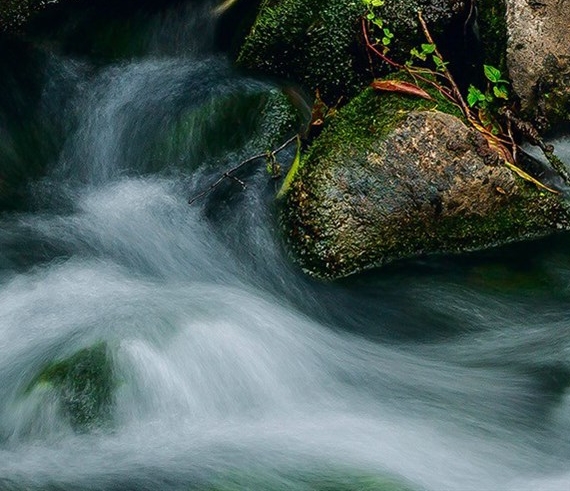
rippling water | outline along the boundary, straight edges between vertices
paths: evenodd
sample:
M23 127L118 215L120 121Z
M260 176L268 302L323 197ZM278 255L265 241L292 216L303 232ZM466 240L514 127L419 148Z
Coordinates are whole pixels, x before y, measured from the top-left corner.
M191 41L181 53L175 39L210 39L207 9L189 9L153 18L147 54L100 64L78 55L50 53L42 64L42 95L37 104L43 126L63 128L54 158L46 153L47 177L31 182L25 207L0 215L0 490L64 490L315 489L567 491L570 487L570 237L566 236L458 258L441 257L403 263L334 284L324 284L305 277L294 267L281 243L273 199L275 188L262 164L245 171L247 190L232 182L190 207L186 200L254 149L254 134L267 131L252 100L280 92L276 85L238 75L222 57ZM59 391L50 384L35 383L45 367L102 345L115 379L109 421L80 432L66 416ZM562 138L557 143L567 152L570 143Z

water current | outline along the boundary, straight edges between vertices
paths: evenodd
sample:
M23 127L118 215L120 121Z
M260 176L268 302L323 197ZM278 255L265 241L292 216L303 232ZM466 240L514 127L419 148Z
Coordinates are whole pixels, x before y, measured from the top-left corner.
M276 188L262 162L248 167L240 176L248 188L231 181L189 207L188 199L254 150L256 136L268 130L259 115L259 101L281 91L278 84L241 75L211 46L214 21L207 10L193 4L146 19L145 43L127 56L103 59L44 42L38 49L43 53L34 69L40 73L41 91L34 103L35 133L56 143L33 150L47 166L45 176L31 181L23 204L0 215L0 490L312 490L353 489L455 491L568 491L570 482L570 237L566 234L545 240L461 257L436 257L406 262L332 284L311 280L292 263L280 235L274 199ZM102 345L114 379L107 423L79 431L61 404L62 392L48 383L36 383L42 369ZM559 139L558 146L569 155L570 140ZM17 108L29 100L11 100Z

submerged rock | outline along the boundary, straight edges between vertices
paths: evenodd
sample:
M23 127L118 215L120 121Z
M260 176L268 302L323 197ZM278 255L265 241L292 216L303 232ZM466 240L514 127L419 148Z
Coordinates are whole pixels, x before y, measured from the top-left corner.
M115 381L112 363L105 343L101 343L91 347L83 349L68 358L55 362L45 367L28 388L28 392L39 386L49 385L57 390L61 411L75 431L86 431L105 424L110 420L113 401L113 390L115 386Z
M530 2L526 0L507 0L507 24L508 34L507 61L514 88L521 100L522 109L528 113L544 130L563 122L570 123L570 32L568 21L569 6L566 1L554 0L543 0L539 2Z
M156 134L150 147L151 161L155 171L173 163L182 167L196 167L206 162L215 162L230 153L240 151L249 156L267 151L279 145L289 136L297 132L302 123L301 116L284 92L276 88L261 85L257 87L245 87L238 91L221 96L217 94L181 112L172 124L160 129Z
M342 110L337 118L312 145L290 187L283 211L283 221L292 249L304 269L318 277L337 278L398 259L426 254L469 251L543 235L569 226L568 207L559 195L544 191L518 177L505 166L480 133L464 124L456 110L442 99L432 101L393 94L377 95L368 89Z

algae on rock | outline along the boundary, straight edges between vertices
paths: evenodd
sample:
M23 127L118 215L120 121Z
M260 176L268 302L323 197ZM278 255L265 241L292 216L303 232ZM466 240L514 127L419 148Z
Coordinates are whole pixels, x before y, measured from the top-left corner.
M150 143L150 149L152 170L159 170L166 165L174 164L192 168L207 162L214 162L230 153L239 151L247 155L260 153L274 148L290 135L296 133L301 125L299 113L282 91L276 88L269 88L265 84L252 87L245 86L240 90L225 96L213 95L197 105L183 110L173 124L160 129Z
M94 346L82 349L70 357L55 362L45 367L28 387L27 393L39 386L49 385L57 391L61 410L75 431L86 431L110 422L114 397L113 393L116 383L113 371L113 366L106 343L100 343Z
M356 66L359 62L357 36L359 25L358 20L365 10L364 4L359 0L346 1L334 0L264 0L262 4L257 18L242 48L238 61L240 65L272 75L294 80L313 90L319 87L324 98L330 103L334 103L342 94L351 93L365 82Z
M479 132L465 125L459 117L449 114L451 105L435 93L435 101L388 93L378 95L367 89L339 112L336 119L311 146L286 196L282 218L288 239L295 255L304 269L318 277L337 278L398 259L433 253L465 252L539 236L569 227L569 211L561 197L543 191L517 177L508 169Z

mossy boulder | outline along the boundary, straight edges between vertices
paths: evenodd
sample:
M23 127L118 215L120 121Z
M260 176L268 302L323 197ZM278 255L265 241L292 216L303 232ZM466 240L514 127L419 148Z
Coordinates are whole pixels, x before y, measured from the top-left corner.
M100 343L94 346L82 349L70 357L56 361L44 367L39 374L28 387L28 392L39 386L50 386L57 391L60 404L60 410L75 431L83 432L110 423L112 406L114 401L113 395L116 384L112 362L106 343Z
M285 198L282 217L288 239L295 256L305 270L318 277L338 278L399 259L434 253L454 253L475 250L540 236L569 227L569 210L561 195L539 190L535 185L522 180L509 170L480 133L465 124L455 109L436 94L433 101L391 93L377 94L368 89L341 110L337 118L309 148Z
M319 89L324 100L329 104L335 104L340 97L355 95L371 77L369 60L362 40L360 19L366 10L362 0L263 0L258 15L238 57L238 64L249 69L295 81L311 91ZM451 23L464 15L465 3L457 0L390 0L382 9L382 16L395 35L399 49L408 55L409 48L419 43L423 38L419 28L417 13L421 9L427 22L433 27L436 34L443 34Z

